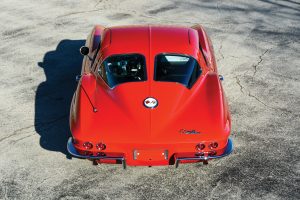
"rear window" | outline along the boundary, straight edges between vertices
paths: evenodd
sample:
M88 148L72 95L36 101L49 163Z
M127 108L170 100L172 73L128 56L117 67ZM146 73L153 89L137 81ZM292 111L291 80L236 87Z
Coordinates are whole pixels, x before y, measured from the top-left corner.
M113 87L119 84L130 82L136 82L143 81L147 80L146 73L145 59L143 55L137 54L128 54L124 55L114 55L107 58L105 60L102 65L102 66L99 67L98 72L100 74L110 87Z
M188 88L191 88L197 80L199 76L200 76L202 71L198 63L194 58L187 56L183 55L165 54L160 54L156 56L155 63L155 71L154 80L157 81L172 82L176 82L182 84Z

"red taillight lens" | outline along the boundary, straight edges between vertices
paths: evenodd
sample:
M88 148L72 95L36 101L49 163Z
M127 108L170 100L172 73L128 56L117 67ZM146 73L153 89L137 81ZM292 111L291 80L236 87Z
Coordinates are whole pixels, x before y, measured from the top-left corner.
M201 143L200 143L196 145L196 150L198 150L199 151L204 149L205 148L205 144Z
M85 142L84 144L83 142L83 147L86 149L92 149L93 148L93 144L89 142Z
M105 150L106 149L106 145L103 143L98 143L96 146L97 149L100 150Z
M216 142L214 142L210 144L209 147L211 149L217 148L218 147L218 143Z

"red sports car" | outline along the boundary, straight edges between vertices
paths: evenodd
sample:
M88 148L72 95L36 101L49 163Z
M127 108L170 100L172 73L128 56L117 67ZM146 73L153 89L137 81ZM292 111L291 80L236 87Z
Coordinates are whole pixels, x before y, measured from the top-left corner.
M72 156L92 160L94 164L103 163L116 163L133 166L175 165L177 167L179 163L198 162L206 162L211 159L223 157L231 153L233 149L232 141L229 137L231 129L231 120L225 95L221 84L222 76L218 75L212 44L202 26L198 25L192 27L166 26L122 26L106 28L96 25L86 40L86 46L80 48L81 54L85 55L82 66L82 74L76 78L79 82L71 104L70 117L70 125L72 136L69 140L67 146L69 152Z

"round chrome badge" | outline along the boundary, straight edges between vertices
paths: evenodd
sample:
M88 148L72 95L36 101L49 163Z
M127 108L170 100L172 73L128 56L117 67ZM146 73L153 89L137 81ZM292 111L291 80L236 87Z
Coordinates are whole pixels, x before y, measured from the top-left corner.
M144 106L148 108L153 108L157 107L158 103L158 102L155 98L149 97L145 99L144 102Z

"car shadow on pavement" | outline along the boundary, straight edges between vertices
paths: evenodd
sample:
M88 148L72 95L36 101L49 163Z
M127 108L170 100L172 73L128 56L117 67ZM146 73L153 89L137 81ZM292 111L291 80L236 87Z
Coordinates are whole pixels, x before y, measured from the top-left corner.
M64 153L69 158L70 158L66 148L67 141L70 136L69 121L69 110L72 97L77 85L75 78L76 75L80 74L81 69L82 57L79 52L79 48L85 44L85 40L61 40L54 51L50 51L45 54L42 62L37 63L39 67L43 68L47 80L43 82L37 87L35 102L35 121L34 123L36 132L40 135L40 146L45 149L51 151L56 151Z

